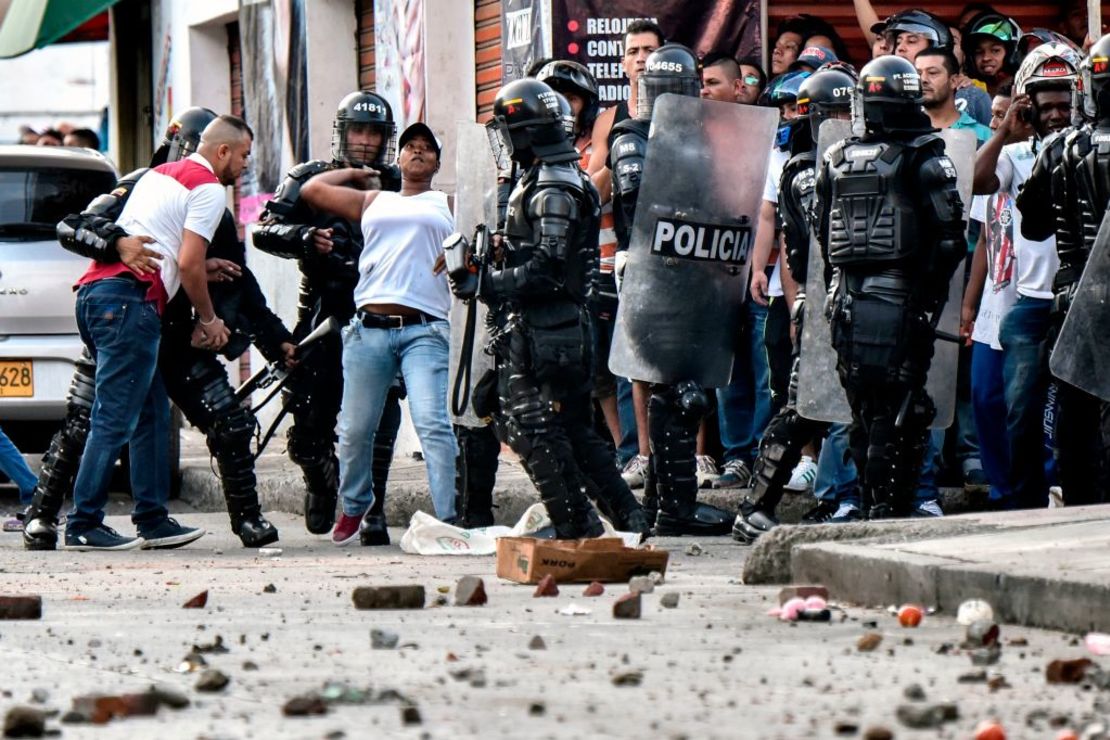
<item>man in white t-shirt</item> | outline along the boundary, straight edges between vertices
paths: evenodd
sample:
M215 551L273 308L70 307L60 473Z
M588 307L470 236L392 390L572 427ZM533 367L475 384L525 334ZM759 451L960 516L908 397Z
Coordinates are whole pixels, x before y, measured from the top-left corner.
M1049 375L1044 361L1053 299L1053 283L1059 264L1054 236L1039 242L1027 239L1021 233L1021 210L1012 207L1009 212L1014 221L1012 278L1016 283L1016 301L1001 319L998 340L1004 354L1003 361L1010 467L1009 483L1012 500L1004 505L1023 508L1045 506L1048 494L1044 466L1044 412ZM974 189L977 195L1004 193L1015 199L1030 175L1036 158L1034 143L1068 126L1070 121L1072 76L1062 75L1055 82L1043 84L1025 94L1025 89L1016 89L1012 104L992 138L980 149L977 156Z
M116 245L123 255L126 240L141 246L122 263L94 262L78 282L77 319L80 334L96 363L95 397L88 438L74 485L74 507L68 516L64 548L79 550L113 550L179 547L204 535L202 529L183 527L167 515L168 490L160 489L159 466L166 466L169 413L166 391L157 369L162 309L182 286L199 317L192 344L215 350L227 343L229 332L214 311L207 289L206 250L227 206L225 186L232 185L245 168L254 136L243 120L231 116L219 116L205 129L197 152L182 160L161 165L144 175L136 185L116 224L130 234ZM140 536L125 537L102 523L113 468L124 444L130 445L132 491L135 502L132 517Z

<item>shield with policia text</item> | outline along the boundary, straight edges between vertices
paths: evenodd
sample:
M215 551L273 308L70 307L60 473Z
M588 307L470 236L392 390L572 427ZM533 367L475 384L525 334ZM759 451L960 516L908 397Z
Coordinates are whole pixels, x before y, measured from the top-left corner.
M851 411L836 370L836 353L832 345L829 320L825 316L826 289L825 282L825 263L816 237L812 237L809 256L797 399L797 410L803 417L819 421L847 423L851 421ZM958 335L964 271L957 268L950 282L949 295L936 328L940 335L935 342L926 388L936 407L936 415L931 427L944 428L951 424L954 413L959 344L953 340ZM969 213L976 146L974 134L968 130L944 129L939 134L945 141L947 155L957 170L957 186L964 204L965 219ZM842 120L828 120L820 126L817 163L819 167L829 147L851 135L851 122Z
M705 387L724 387L730 380L749 274L751 253L777 114L772 109L665 94L655 102L646 156L619 303L615 336L608 361L611 372L622 377L667 384L691 380Z
M1054 376L1105 401L1110 399L1110 349L1106 343L1110 333L1110 209L1102 221L1093 246L1050 357L1050 370Z
M472 122L459 122L457 126L456 163L455 228L472 243L477 225L484 224L494 231L497 224L497 172L484 125ZM493 358L484 352L488 337L486 326L487 309L484 303L475 299L468 303L453 298L449 318L451 333L449 363L449 393L453 390L463 351L463 344L468 309L477 312L470 370L471 388L485 372L493 367ZM465 411L462 415L453 417L454 423L472 427L484 426L475 414L471 403L467 403Z

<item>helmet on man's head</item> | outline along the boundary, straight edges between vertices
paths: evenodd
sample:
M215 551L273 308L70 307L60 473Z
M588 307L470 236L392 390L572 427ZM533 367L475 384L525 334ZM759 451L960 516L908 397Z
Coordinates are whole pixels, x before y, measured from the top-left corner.
M858 127L860 123L865 131L872 134L893 133L915 133L933 130L930 120L923 109L920 77L913 64L900 56L886 55L872 60L861 69L853 102L853 118Z
M525 78L508 83L499 90L493 105L493 116L486 125L491 147L501 169L508 169L512 160L527 166L536 158L549 162L577 160L578 156L570 140L568 129L573 131L573 120L568 121L570 107L566 99L546 84L535 79Z
M331 151L333 161L351 166L374 166L392 163L395 158L396 127L390 105L383 97L369 91L359 91L348 94L339 103L333 124ZM377 147L349 143L349 134L353 129L365 127L381 132L381 142Z
M976 43L985 39L994 41L1002 45L1006 50L1003 66L1003 72L1014 73L1022 60L1017 46L1023 32L1013 19L998 13L987 11L974 16L963 30L961 44L970 74L976 78L980 74L974 60Z
M838 112L849 113L858 78L854 68L845 63L837 62L819 67L812 75L802 81L797 93L797 113L799 118L804 118L808 121L813 144L816 144L820 125Z
M583 132L590 131L599 111L599 93L597 81L584 65L570 60L555 60L544 65L536 74L536 79L549 85L553 90L564 95L568 93L576 94L584 100L584 106L578 124Z
M669 93L698 98L701 88L701 79L698 61L692 50L682 44L668 43L659 47L646 58L644 71L639 74L638 82L636 118L643 120L650 120L656 100L663 94Z
M1022 34L1017 43L1017 53L1022 60L1039 45L1050 43L1058 43L1068 46L1082 56L1082 51L1078 45L1064 35L1052 30L1037 27Z
M1110 34L1100 37L1090 48L1087 56L1080 65L1079 84L1085 96L1084 101L1086 112L1091 118L1098 120L1110 119Z
M910 9L896 13L872 26L872 32L884 35L895 43L898 35L902 33L911 33L919 35L929 40L931 47L952 49L954 45L954 38L947 24L936 16L922 9Z
M761 97L760 103L777 107L796 102L801 84L813 73L808 70L795 70L778 76L771 81Z
M1082 57L1073 47L1059 42L1041 43L1032 49L1022 62L1014 76L1013 96L1031 94L1039 90L1048 89L1070 90L1074 86Z
M192 107L173 117L155 154L153 165L177 161L197 151L203 131L218 115L208 108Z

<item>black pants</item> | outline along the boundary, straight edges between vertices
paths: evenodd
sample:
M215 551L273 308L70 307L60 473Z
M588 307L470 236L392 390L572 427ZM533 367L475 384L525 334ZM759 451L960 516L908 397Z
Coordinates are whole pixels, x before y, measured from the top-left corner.
M776 412L786 404L788 393L792 363L792 344L790 338L790 311L785 297L771 297L767 313L764 341L767 351L772 399L772 413Z

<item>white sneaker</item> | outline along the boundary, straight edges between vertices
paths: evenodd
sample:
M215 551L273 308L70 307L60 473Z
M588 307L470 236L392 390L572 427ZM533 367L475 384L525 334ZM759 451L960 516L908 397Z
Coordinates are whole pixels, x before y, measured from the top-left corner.
M934 499L920 503L911 514L911 518L925 518L944 517L939 501Z
M812 489L817 476L817 465L813 458L809 456L803 455L800 461L794 469L792 473L790 481L784 486L786 490L798 492L805 492Z
M696 455L696 475L698 488L711 488L713 483L720 477L720 473L713 458L707 455Z
M648 456L636 455L626 464L621 474L626 484L632 489L644 488L644 477L649 461Z

